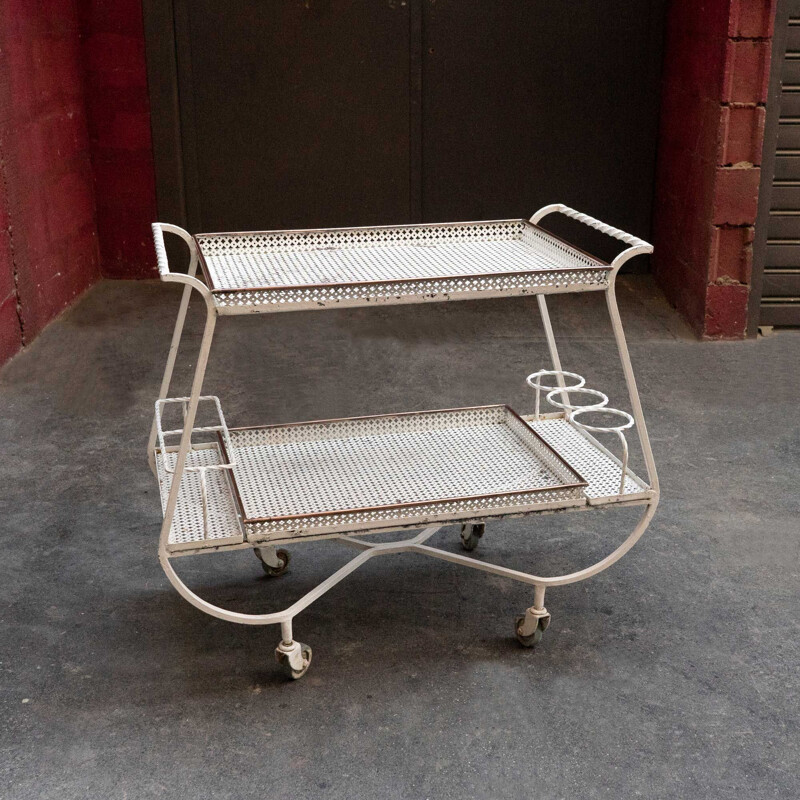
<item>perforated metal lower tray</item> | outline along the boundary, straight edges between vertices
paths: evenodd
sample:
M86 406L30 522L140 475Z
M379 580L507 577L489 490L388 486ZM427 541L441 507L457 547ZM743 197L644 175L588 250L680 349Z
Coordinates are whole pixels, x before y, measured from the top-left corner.
M587 483L537 434L506 405L332 420L279 426L230 429L233 483L248 538L261 539L286 535L397 526L425 521L453 520L520 512L544 505L576 505L585 502L583 490Z

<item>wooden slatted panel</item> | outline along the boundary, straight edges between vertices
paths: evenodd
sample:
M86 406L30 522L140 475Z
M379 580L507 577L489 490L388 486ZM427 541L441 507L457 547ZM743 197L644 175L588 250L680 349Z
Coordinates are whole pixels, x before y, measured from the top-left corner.
M779 150L796 150L800 151L800 119L797 123L784 120L779 124L778 141L777 145Z
M800 208L800 182L787 181L783 182L776 182L772 189L771 207L774 209L781 209L786 208L793 209Z
M768 236L770 240L783 239L800 239L800 213L796 211L787 211L779 212L773 210L770 215L768 226Z
M775 180L785 180L800 181L800 155L794 155L779 151L776 159L775 172Z
M779 269L774 269L764 276L763 291L767 297L780 298L785 298L800 297L800 270L792 269L781 270Z
M781 70L782 89L780 103L775 167L767 229L767 243L759 321L761 325L800 325L800 0L789 0L789 25L787 33L786 49Z
M773 186L771 197L771 209L800 209L800 182L776 182Z
M797 18L790 20L789 29L787 37L787 53L797 52L800 51L800 24L797 23Z
M800 267L800 239L793 240L770 240L767 246L767 253L766 270L779 267L783 268L792 267Z
M796 118L800 117L800 91L792 88L787 89L785 86L781 96L781 118Z
M792 301L775 298L763 298L760 313L760 324L767 326L771 325L776 326L797 326L800 322L800 298L796 298Z
M794 54L787 54L782 67L782 82L784 86L791 85L800 85L800 59Z

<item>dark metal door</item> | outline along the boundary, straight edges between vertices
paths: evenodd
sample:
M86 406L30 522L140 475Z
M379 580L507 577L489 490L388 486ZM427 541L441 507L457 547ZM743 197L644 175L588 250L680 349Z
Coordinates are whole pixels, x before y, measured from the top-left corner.
M373 224L408 216L409 27L407 11L382 2L263 2L259 0L175 0L178 78L189 224L204 230L279 228Z
M548 202L564 202L645 237L649 234L656 144L664 0L573 1L521 0L488 3L483 0L229 0L145 0L145 12L160 216L198 231L353 225L526 216Z

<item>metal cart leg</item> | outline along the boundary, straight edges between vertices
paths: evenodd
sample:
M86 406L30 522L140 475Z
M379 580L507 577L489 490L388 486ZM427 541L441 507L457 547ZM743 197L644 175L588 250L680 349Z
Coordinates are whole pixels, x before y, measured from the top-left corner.
M282 639L275 651L276 658L285 674L292 679L296 680L304 676L310 666L313 652L309 646L293 640L292 629L292 618L281 623Z
M550 622L551 616L544 605L545 586L536 584L534 594L534 605L526 611L524 615L519 617L515 620L515 632L518 640L523 646L532 647L539 643Z

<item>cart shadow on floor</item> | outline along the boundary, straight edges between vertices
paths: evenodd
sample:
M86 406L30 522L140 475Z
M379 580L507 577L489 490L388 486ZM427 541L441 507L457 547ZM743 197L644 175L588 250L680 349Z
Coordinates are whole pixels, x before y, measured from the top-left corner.
M604 672L605 648L629 648L634 660L653 657L651 641L647 653L638 651L637 633L644 625L640 601L647 588L636 584L636 578L616 575L607 580L597 579L590 588L580 585L560 588L553 596L554 625L540 645L532 651L521 647L513 634L512 621L532 600L531 589L481 572L466 572L428 559L406 557L376 561L349 578L295 619L295 637L313 647L315 660L303 684L337 687L346 675L347 685L374 685L376 676L391 680L399 672L410 676L449 672L456 681L477 670L497 668L536 674L537 678L575 673ZM128 600L118 613L148 627L146 647L137 646L136 660L147 659L151 671L165 671L165 683L184 696L226 695L286 686L272 652L280 639L278 626L238 626L202 615L188 605L166 585ZM287 607L339 564L302 561L303 549L297 548L290 573L276 580L257 575L257 564L237 577L228 570L225 576L194 575L189 584L207 601L250 614ZM502 545L486 559L502 561ZM343 548L342 561L351 554Z

